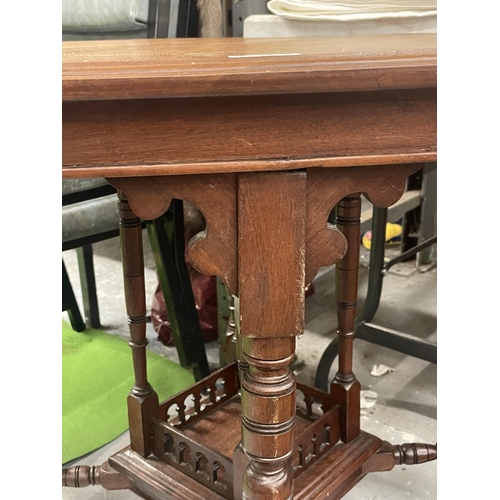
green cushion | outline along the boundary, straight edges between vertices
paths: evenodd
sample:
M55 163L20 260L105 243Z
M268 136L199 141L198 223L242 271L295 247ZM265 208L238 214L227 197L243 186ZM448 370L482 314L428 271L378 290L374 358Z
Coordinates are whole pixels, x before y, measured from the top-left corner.
M125 340L98 330L90 329L80 333L73 331L68 323L63 320L62 331L63 342L62 351L62 464L93 451L111 441L128 429L128 419L126 401L134 382L131 348ZM148 379L162 401L183 390L194 383L193 373L157 354L147 350Z

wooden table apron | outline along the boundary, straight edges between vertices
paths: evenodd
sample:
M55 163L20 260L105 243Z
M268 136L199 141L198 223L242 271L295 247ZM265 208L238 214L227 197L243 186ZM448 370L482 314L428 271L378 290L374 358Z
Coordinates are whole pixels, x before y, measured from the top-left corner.
M347 445L359 441L359 384L351 368L359 256L360 193L365 194L376 206L389 207L404 194L406 178L428 161L436 161L436 80L435 35L407 35L396 38L361 37L361 45L345 55L351 41L341 40L345 51L329 49L332 40L269 40L264 50L261 40L211 42L218 55L203 64L202 40L138 40L120 45L112 42L65 44L63 55L63 178L104 177L118 189L127 311L130 327L135 380L128 402L132 451L146 458L154 449L152 422L159 414L158 397L146 379L146 312L140 219L153 219L165 213L172 199L188 200L200 209L206 220L206 230L193 238L189 246L190 260L201 273L219 276L240 302L241 369L241 446L243 461L234 460L235 474L242 473L241 496L250 499L289 499L295 492L291 461L295 431L296 384L289 366L294 357L296 337L304 332L304 290L321 267L337 263L337 305L340 341L339 368L330 390L339 411L339 438ZM339 498L362 474L362 464L383 447L381 440L373 440L352 470L340 478L334 498ZM296 479L295 498L319 498L327 488L324 477L302 484ZM160 49L184 51L184 57L161 63ZM235 60L227 55L242 53L242 47L256 55ZM327 223L332 207L337 206L337 227ZM144 60L143 66L133 58L140 48ZM399 42L405 50L386 49ZM165 486L172 496L150 498L178 498Z

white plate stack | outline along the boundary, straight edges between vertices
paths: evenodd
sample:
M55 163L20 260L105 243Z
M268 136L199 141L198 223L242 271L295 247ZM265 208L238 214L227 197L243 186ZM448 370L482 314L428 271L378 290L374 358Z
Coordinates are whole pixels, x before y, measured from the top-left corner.
M396 33L437 33L437 0L274 0L270 0L266 6L273 15L254 15L247 18L244 25L244 37L250 37L347 36L354 35Z

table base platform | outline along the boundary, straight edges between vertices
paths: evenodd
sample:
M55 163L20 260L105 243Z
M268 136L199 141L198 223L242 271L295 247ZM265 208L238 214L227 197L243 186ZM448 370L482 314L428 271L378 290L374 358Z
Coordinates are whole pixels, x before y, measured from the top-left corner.
M100 483L105 489L130 489L147 500L231 500L241 498L243 472L250 462L241 448L241 402L237 363L231 363L161 404L159 416L152 418L153 438L153 454L146 459L128 447L114 455L101 467L76 466L63 470L63 485L79 487ZM389 470L396 464L422 463L436 458L438 448L434 445L416 444L394 446L370 434L361 431L357 437L346 443L340 441L340 405L335 404L332 395L309 386L297 383L297 398L293 454L289 459L294 478L294 500L340 499L369 472Z

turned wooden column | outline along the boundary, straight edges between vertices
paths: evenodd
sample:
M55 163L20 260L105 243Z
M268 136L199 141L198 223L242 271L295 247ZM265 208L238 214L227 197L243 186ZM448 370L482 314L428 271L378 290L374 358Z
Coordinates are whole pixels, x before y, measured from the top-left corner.
M336 289L339 344L338 371L332 382L330 391L334 397L334 401L341 405L340 426L341 439L347 443L359 435L360 429L360 385L353 372L353 341L355 333L354 329L358 289L358 278L359 264L361 199L359 194L344 197L337 205L337 227L345 236L348 246L346 254L336 265Z
M148 343L146 336L146 311L144 265L141 221L131 210L126 195L118 190L120 225L120 231L125 297L130 334L130 345L132 349L133 363L135 382L127 400L130 432L131 448L136 452L145 457L149 456L152 448L151 417L158 416L159 398L147 379L146 347Z
M243 475L242 498L246 500L287 500L293 498L293 480L290 461L293 448L295 417L295 380L289 366L295 355L295 337L303 331L304 324L306 172L296 172L239 174L238 179L238 261L240 320L243 356L249 367L241 371L242 429L242 447L249 460Z
M243 499L268 500L287 500L293 498L293 480L290 461L293 446L295 417L295 380L289 366L295 355L295 337L287 338L255 339L243 339L243 354L249 365L242 378L242 441L243 447L250 460L243 477Z

